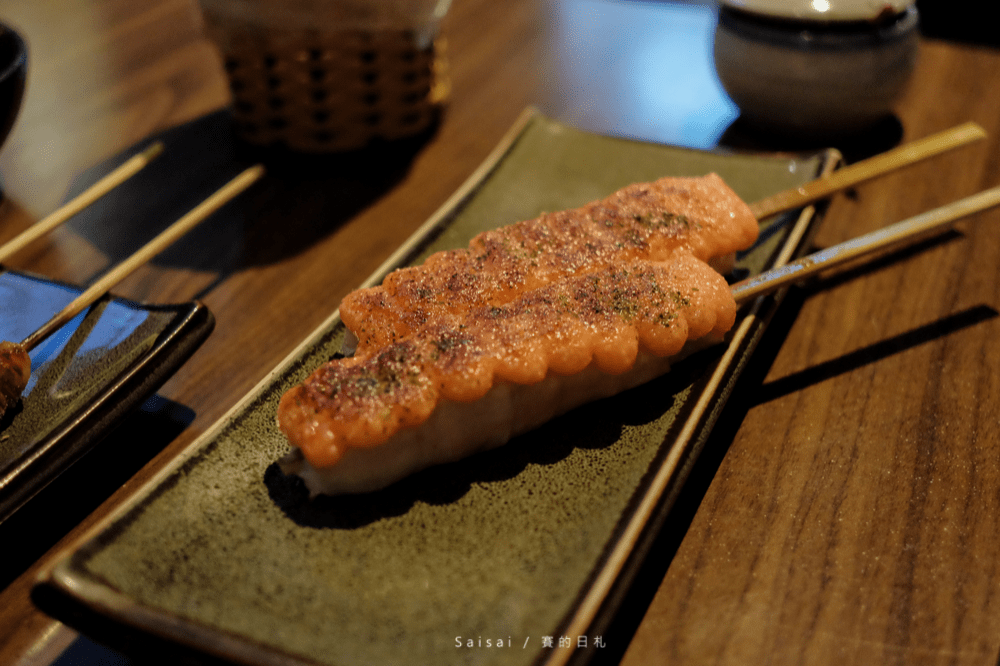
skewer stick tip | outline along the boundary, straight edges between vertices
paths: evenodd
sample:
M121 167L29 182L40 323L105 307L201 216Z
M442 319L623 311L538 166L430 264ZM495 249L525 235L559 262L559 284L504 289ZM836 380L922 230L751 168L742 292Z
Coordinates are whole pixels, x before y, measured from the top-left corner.
M162 141L155 141L148 146L142 151L138 155L142 157L147 161L149 161L160 155L164 150L164 145Z
M979 124L973 121L969 121L963 126L970 139L984 139L987 135L987 131Z
M982 139L987 135L986 130L975 121L968 121L941 132L910 142L840 169L797 188L783 191L750 204L751 211L759 220L781 212L792 210L816 201L846 188L939 154Z

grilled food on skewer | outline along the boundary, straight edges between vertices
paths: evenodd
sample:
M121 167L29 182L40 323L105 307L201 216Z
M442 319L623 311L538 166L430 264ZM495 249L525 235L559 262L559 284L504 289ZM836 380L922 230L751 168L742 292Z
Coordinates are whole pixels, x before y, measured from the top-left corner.
M468 248L433 255L423 265L391 273L381 286L356 292L345 299L340 313L352 336L353 356L325 364L302 385L287 392L278 408L278 423L295 449L283 468L304 477L313 494L375 490L423 467L459 458L499 444L577 405L639 385L667 371L671 362L700 345L718 342L734 322L736 306L725 279L709 264L730 264L733 253L753 245L759 226L747 205L715 174L699 178L667 178L627 187L603 200L578 209L551 214L476 236Z
M701 346L720 341L735 319L736 308L725 279L705 263L682 251L669 262L634 262L550 284L527 293L506 305L475 308L465 318L437 318L406 339L378 349L359 349L357 355L323 365L302 385L285 394L279 408L279 422L296 449L283 463L284 471L301 475L314 495L375 490L429 465L454 460L500 444L576 406L642 384L667 371L673 361Z
M448 312L462 312L475 307L503 305L527 291L552 282L635 260L664 261L680 248L728 273L738 250L751 246L758 234L758 224L747 205L714 173L701 178L664 178L654 182L631 185L602 200L580 208L548 214L477 235L466 248L437 253L418 266L402 268L388 275L380 286L356 291L344 298L340 311L344 324L359 338L362 345L384 345L409 334L429 317Z
M7 410L17 403L30 377L31 371L31 362L27 352L21 344L4 341L0 343L0 419L5 414Z
M282 397L277 420L294 450L281 461L283 471L301 476L312 495L374 491L425 467L457 459L500 444L576 406L642 384L668 371L672 362L697 349L720 341L734 322L737 302L744 302L829 267L931 233L960 218L1000 204L1000 188L994 188L820 252L732 286L681 242L665 260L630 259L551 280L499 302L458 293L463 308L428 305L419 298L394 300L393 309L377 308L365 328L388 330L391 334L359 335L354 356L328 362Z

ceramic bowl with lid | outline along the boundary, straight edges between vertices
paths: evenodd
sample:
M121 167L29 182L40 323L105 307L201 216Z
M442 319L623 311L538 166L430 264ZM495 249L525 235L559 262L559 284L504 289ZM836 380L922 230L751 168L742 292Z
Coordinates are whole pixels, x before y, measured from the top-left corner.
M914 0L720 0L719 17L714 43L714 60L721 84L741 112L741 122L772 132L808 138L835 138L863 131L891 114L894 101L903 93L915 66L918 53L918 12Z

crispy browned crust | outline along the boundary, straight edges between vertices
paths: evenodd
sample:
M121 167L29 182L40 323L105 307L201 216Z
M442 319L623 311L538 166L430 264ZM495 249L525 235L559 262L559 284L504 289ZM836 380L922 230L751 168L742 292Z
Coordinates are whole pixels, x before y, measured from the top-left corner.
M575 209L556 212L479 234L464 248L437 253L418 266L402 268L388 275L382 285L353 292L344 299L340 311L344 324L358 337L360 346L380 347L404 338L424 324L427 319L443 313L465 313L471 308L507 304L527 291L570 277L637 260L664 261L680 248L709 263L750 246L757 238L758 224L748 206L715 174L697 178L664 178L654 182L630 185L602 200Z
M374 351L367 347L352 358L334 360L317 369L304 383L285 394L278 409L279 424L293 444L317 467L335 464L348 448L378 446L402 429L422 424L441 401L474 402L498 382L533 386L551 374L570 376L592 366L611 376L630 371L640 349L662 358L677 354L689 340L728 331L735 317L735 305L725 279L706 264L688 255L679 255L669 264L634 262L541 287L505 305L474 308L463 318L450 315L434 318L404 340Z
M20 344L0 341L0 417L18 402L30 376L31 368L30 357Z
M679 352L688 341L726 332L735 319L735 304L726 282L709 263L753 244L759 230L751 211L714 173L700 178L670 178L629 186L604 199L577 209L550 214L477 235L466 248L433 254L422 265L395 270L377 287L355 291L341 303L341 318L358 341L352 357L329 362L281 398L277 421L292 446L300 449L312 468L333 468L349 450L382 446L404 430L423 426L442 402L470 403L481 399L497 384L532 386L551 376L571 376L589 368L609 376L631 372L639 353L666 358Z

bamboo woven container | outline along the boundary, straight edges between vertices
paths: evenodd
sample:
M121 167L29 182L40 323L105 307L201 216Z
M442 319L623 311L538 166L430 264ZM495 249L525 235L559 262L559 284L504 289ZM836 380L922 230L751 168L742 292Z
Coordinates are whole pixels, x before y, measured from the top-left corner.
M439 35L439 22L450 0L202 0L201 5L207 34L220 50L232 90L232 112L237 133L246 141L260 145L284 144L295 150L310 152L332 152L360 148L377 139L393 140L418 134L434 123L448 94L445 42Z

